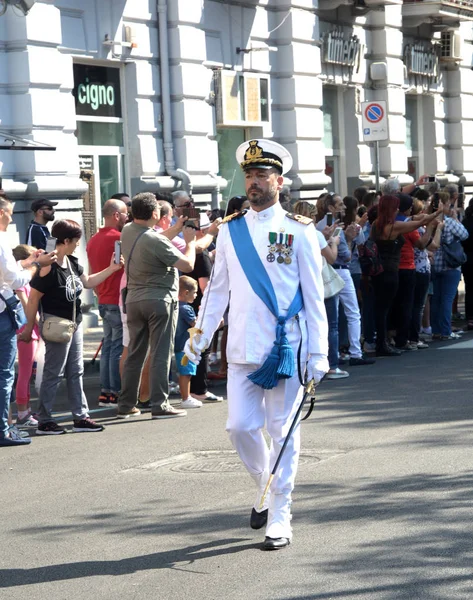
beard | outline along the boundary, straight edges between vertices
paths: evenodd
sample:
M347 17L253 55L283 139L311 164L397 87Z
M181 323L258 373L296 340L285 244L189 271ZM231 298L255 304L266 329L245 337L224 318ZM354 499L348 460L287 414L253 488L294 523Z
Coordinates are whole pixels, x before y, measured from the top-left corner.
M264 193L260 188L254 187L250 187L247 193L247 197L249 201L252 206L263 206L272 202L273 202L276 197L277 193L277 187L275 186L270 188Z
M55 219L55 214L51 212L45 213L43 211L44 219L47 221L54 221Z

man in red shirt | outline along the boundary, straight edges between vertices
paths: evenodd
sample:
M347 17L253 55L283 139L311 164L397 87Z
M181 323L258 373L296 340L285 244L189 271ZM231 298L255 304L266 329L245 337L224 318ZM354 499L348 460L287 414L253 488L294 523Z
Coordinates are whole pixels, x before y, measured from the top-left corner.
M99 311L103 321L103 343L101 351L100 372L101 391L98 401L99 406L111 406L116 404L121 385L119 365L123 347L122 340L123 331L119 305L119 288L122 271L118 271L107 279L95 289L98 296ZM127 221L128 215L126 202L116 199L110 199L104 205L102 211L104 219L104 226L89 241L86 248L90 267L90 274L101 271L109 265L114 250L115 242L120 240L121 232Z

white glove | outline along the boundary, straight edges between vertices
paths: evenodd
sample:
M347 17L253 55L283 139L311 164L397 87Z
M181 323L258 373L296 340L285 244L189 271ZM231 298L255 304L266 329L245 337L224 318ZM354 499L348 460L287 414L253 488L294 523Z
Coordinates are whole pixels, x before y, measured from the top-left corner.
M323 355L313 354L315 355L310 355L306 368L307 372L307 381L309 382L313 379L315 384L319 383L328 371L329 369L327 358Z
M209 345L209 340L201 334L196 334L193 338L192 349L191 346L190 337L186 342L184 348L184 353L191 362L197 365L201 362L201 354Z

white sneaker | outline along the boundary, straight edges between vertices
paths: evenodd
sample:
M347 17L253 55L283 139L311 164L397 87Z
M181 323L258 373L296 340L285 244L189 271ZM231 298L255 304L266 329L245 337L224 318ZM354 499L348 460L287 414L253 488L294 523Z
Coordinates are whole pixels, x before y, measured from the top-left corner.
M222 402L224 397L218 396L208 391L203 395L192 395L193 398L198 400L200 401L212 403Z
M420 349L428 349L429 347L430 346L423 341L419 341L417 344L417 348Z
M174 394L179 393L179 385L176 383L172 381L170 381L169 384L169 394Z
M189 397L189 398L185 400L181 400L180 407L186 409L196 408L200 408L201 407L203 403L201 401L191 397Z
M336 379L340 379L349 377L349 373L345 371L344 371L337 367L336 369L330 369L326 375L325 378L327 379L331 379L335 380Z

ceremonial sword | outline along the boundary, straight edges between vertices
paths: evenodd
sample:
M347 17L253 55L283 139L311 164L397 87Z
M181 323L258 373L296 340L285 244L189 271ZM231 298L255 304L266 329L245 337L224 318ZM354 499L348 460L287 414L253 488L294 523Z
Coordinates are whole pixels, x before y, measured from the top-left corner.
M297 424L304 405L308 397L314 398L313 396L316 385L313 379L306 384L302 400L295 415L275 463L268 480L261 499L259 509L263 510L264 502L280 463L290 438ZM308 417L312 411L314 403L312 399L310 410L304 419Z

